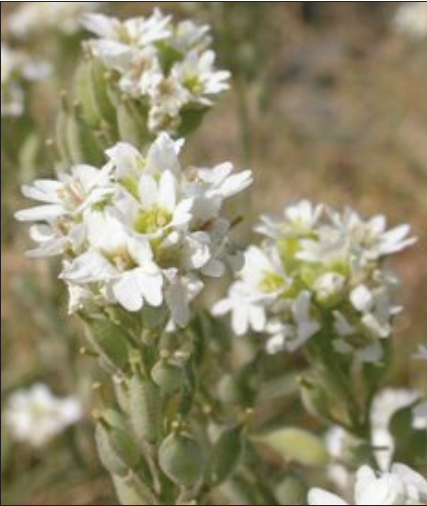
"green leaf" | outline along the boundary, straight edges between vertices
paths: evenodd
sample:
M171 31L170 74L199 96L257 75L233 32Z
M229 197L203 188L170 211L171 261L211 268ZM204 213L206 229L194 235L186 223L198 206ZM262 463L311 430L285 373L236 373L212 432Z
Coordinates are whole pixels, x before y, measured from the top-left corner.
M254 441L264 444L276 453L280 455L286 461L293 461L299 464L307 466L325 466L329 461L329 456L326 448L321 438L307 431L296 428L289 427L270 432L262 436L256 437Z
M242 426L238 426L229 430L225 430L212 450L211 456L206 475L206 481L213 486L218 486L230 478L239 466L244 452L245 442Z
M116 325L103 316L93 317L82 316L87 325L86 332L88 340L92 347L109 366L113 369L123 370L128 362L128 347L127 343L128 337L124 329Z

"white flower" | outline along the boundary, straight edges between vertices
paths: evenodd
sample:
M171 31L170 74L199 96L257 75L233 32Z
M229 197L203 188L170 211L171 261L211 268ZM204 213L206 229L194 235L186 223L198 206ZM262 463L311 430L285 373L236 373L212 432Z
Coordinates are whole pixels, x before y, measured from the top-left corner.
M83 409L81 403L76 398L72 397L62 399L55 397L47 386L42 384L37 384L26 390L18 391L9 398L4 415L4 421L14 439L19 442L24 442L36 447L44 446L70 426L76 424L83 416Z
M393 460L395 449L395 442L390 429L390 425L395 414L402 410L410 407L416 403L420 398L420 394L416 391L403 389L387 389L380 393L373 401L371 412L371 422L372 430L371 439L372 445L375 449L375 456L380 469L384 471L389 470ZM417 423L414 419L414 428Z
M212 103L209 97L219 94L229 89L228 82L231 76L230 72L224 71L215 71L215 62L216 56L214 52L210 50L201 54L196 49L186 54L185 59L181 62L177 63L172 70L172 76L178 83L182 83L191 95L191 100L202 105L211 106Z
M404 2L398 9L395 15L394 22L395 27L398 32L408 35L415 39L421 39L427 36L427 2Z
M146 120L149 131L153 133L166 132L173 134L192 126L185 120L189 113L194 120L198 116L202 117L205 110L213 105L212 98L229 88L230 72L215 70L215 54L210 48L209 27L197 25L190 21L174 23L171 16L165 16L157 8L150 18L134 18L123 22L117 19L95 14L86 16L84 23L87 29L99 38L88 41L86 46L88 57L100 59L107 69L112 69L117 78L116 85L121 92L129 96L147 112Z
M10 28L13 35L19 38L27 38L33 35L40 34L44 34L46 30L58 30L70 36L81 28L81 18L85 13L96 10L104 4L104 2L83 2L24 2L13 14L10 19Z
M355 505L397 505L424 504L427 499L427 481L420 475L405 465L399 464L394 464L389 472L378 474L368 466L364 466L358 471L355 489ZM335 495L320 489L314 489L310 491L308 501L310 505L348 505L346 501Z
M262 224L256 228L257 232L274 239L281 237L299 237L310 236L312 231L316 226L324 209L322 205L315 206L307 200L299 202L284 209L284 219L277 217L264 216L261 218Z
M233 319L233 328L237 335L245 335L250 328L256 332L264 332L267 321L266 316L266 307L274 301L279 294L288 287L288 282L282 269L278 258L272 258L259 248L253 246L246 251L244 266L239 275L241 282L236 282L231 288L227 298L218 302L213 309L213 315L221 316L231 312Z
M233 327L240 335L249 329L265 332L267 340L266 348L269 353L276 353L283 350L295 351L321 332L324 339L330 339L332 347L337 353L352 355L358 362L379 363L383 356L383 341L391 336L393 319L402 309L392 303L392 291L398 282L384 264L387 258L414 243L416 239L408 238L409 229L406 225L387 231L385 218L380 216L366 222L349 208L342 214L307 201L303 201L284 210L283 217L264 217L257 231L266 237L260 248L250 247L247 265L230 291L229 299L220 303L220 310L213 308L216 315L232 312ZM256 319L256 329L251 318L251 313L263 316ZM258 254L253 262L250 257L255 256L253 252ZM259 310L254 313L256 305Z
M227 298L216 303L212 310L213 316L221 316L232 313L232 323L233 329L237 335L242 336L248 333L249 330L253 330L256 332L260 332L264 331L267 319L265 310L263 306L259 304L259 299L252 300L245 290L245 286L241 283L235 283L230 290Z
M190 20L185 20L177 24L173 38L172 44L174 48L183 53L186 53L195 49L199 49L202 50L207 48L211 44L210 27L206 25L198 25Z
M294 301L283 301L274 311L280 311L281 316L285 316L286 324L279 320L271 320L267 326L267 333L273 336L267 340L266 347L267 352L271 354L275 354L281 351L286 350L293 353L309 341L321 328L321 323L312 317L311 293L303 290Z
M204 277L218 277L224 274L227 266L241 266L229 240L230 222L222 216L223 202L247 187L253 179L249 171L234 176L232 164L227 164L211 169L182 170L178 157L182 145L163 133L144 154L128 144L121 143L106 151L107 163L102 167L76 166L60 176L60 180L42 180L23 188L24 195L43 204L17 213L16 218L21 221L36 221L30 233L39 246L30 252L31 256L63 255L64 263L61 277L70 287L70 312L83 311L88 307L117 304L130 312L138 312L147 306L162 312L167 307L174 324L186 327L190 317L189 305L202 289Z

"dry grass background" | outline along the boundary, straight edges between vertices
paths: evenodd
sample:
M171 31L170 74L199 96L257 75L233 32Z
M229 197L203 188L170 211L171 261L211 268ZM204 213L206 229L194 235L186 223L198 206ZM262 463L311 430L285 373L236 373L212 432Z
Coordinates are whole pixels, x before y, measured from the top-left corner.
M207 118L199 132L189 141L188 160L209 164L229 159L241 167L249 163L257 176L249 208L247 200L239 208L248 223L262 212L280 212L284 204L304 197L339 207L351 205L365 215L385 213L393 224L410 222L420 242L396 261L395 266L403 281L399 296L407 310L397 321L395 369L389 380L392 384L415 385L425 390L427 382L425 368L409 362L409 357L427 334L427 106L426 89L427 73L426 40L416 43L392 32L390 24L397 2L233 2L238 5L228 28L233 33L228 41L220 40L224 27L215 19L223 62L232 63L237 77L236 87ZM55 268L44 262L31 263L22 258L27 241L24 230L2 215L1 308L1 376L2 404L13 389L36 380L46 380L60 392L80 391L90 401L90 386L87 379L92 366L83 359L76 360L79 348L77 333L64 313L64 294L59 292L52 273ZM11 447L2 428L2 504L114 504L110 486L98 464L91 440L90 420L42 453L30 452L22 447ZM4 174L5 170L19 172L19 167L4 166L2 158L2 200L7 201L9 211L20 207L17 174ZM113 2L112 8L123 15L149 11L157 2ZM7 12L11 3L1 2L2 38L7 28ZM183 11L178 2L161 2L163 10ZM246 111L246 126L241 123Z

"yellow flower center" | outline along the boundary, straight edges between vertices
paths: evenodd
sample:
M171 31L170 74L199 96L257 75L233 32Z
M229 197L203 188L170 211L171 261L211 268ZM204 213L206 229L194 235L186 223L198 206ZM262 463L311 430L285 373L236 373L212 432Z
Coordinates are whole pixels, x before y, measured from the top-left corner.
M144 211L140 212L135 222L135 228L139 233L144 234L152 234L166 227L172 220L172 216L170 212L166 210L157 207L149 211Z

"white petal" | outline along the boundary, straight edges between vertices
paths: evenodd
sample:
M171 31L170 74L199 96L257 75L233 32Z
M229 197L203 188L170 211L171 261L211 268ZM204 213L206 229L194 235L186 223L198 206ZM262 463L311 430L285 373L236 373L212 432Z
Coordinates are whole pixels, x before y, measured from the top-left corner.
M158 201L158 185L156 181L152 176L147 174L143 174L140 179L139 188L139 194L141 201L142 206L144 210L151 210L157 205Z
M62 201L57 192L62 189L64 185L60 181L46 180L40 180L35 182L33 186L24 185L21 189L24 196L31 199L43 202L54 204L61 204Z
M15 214L15 220L23 222L29 222L33 221L38 222L47 222L51 221L68 214L64 207L60 205L47 205L45 206L39 206L25 210L20 211Z
M233 307L233 306L230 299L226 298L219 301L214 305L211 311L212 315L218 317L224 316L225 315L232 311Z
M338 496L330 493L326 491L319 489L314 489L309 492L309 496L308 501L310 506L324 505L337 506L346 506L349 504L343 500Z
M159 190L158 203L161 209L165 209L172 213L173 213L176 205L177 197L177 182L174 175L171 171L168 170L162 174L159 184Z
M142 269L138 269L136 273L137 282L140 290L144 298L150 306L155 307L160 307L163 302L163 278L159 270L156 274L151 274L146 272Z
M115 297L121 306L129 312L139 312L143 307L143 300L137 278L133 273L125 273L119 281L115 283L112 289Z
M402 479L404 483L408 486L410 485L415 487L424 501L427 499L427 481L425 477L418 473L414 471L410 468L403 464L397 463L392 466L392 473Z
M181 170L177 154L177 148L175 143L169 135L165 134L161 134L151 147L147 156L146 167L147 171L153 174L161 173L168 170L175 174L179 174Z
M153 253L149 241L144 238L140 238L136 239L132 238L128 240L128 248L129 254L135 263L140 266L145 266L152 261L153 257Z
M374 298L372 293L366 286L362 285L352 291L350 298L353 305L355 309L361 312L365 312L370 310L373 306Z
M102 14L87 14L82 21L83 27L90 32L102 38L111 39L115 39L118 27L120 26L120 22L116 19Z

